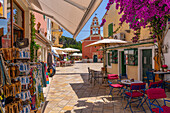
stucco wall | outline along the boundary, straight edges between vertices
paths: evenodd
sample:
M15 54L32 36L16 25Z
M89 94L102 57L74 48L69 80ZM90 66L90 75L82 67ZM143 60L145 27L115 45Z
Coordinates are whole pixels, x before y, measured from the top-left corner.
M126 68L126 70L128 78L134 78L134 80L138 80L138 66L131 66L127 65Z
M108 67L107 69L108 73L116 74L120 74L118 72L118 64L113 64L112 62L111 67Z
M170 30L169 30L165 38L164 43L165 44L167 44L169 46L168 51L168 53L164 53L165 57L165 64L169 65L168 66L169 71L170 69L170 59L169 61L170 55ZM170 81L170 75L168 73L166 76L165 74L165 79L169 79L167 80Z
M41 23L40 30L41 28L43 32L42 33L48 32L47 31L47 19L44 19L43 15L39 13L34 12L33 14L35 15L35 24L36 22L35 28L37 31L37 26L38 22Z
M103 37L108 37L108 25L112 23L113 23L113 31L115 31L119 26L120 21L118 20L120 19L122 15L120 15L118 14L119 10L116 10L115 5L114 3L110 8L106 15L102 18L105 18L106 20L106 22L103 27ZM128 24L125 22L124 22L121 27L115 34L120 33L124 33L125 35L126 41L131 41L131 40L134 35L134 31L131 29L130 29L129 24ZM140 39L144 39L148 38L150 30L149 32L148 28L141 28L141 32ZM130 30L130 32L131 33L128 33L124 30Z

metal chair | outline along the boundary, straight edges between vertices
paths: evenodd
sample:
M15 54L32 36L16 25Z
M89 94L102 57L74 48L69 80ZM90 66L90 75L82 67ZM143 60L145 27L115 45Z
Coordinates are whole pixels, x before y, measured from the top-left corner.
M88 74L89 72L88 78L88 82L90 80L91 74L90 67L88 67Z
M119 74L119 77L118 82L121 82L122 79L128 79L128 77L126 73L121 73L123 74Z
M94 86L97 81L99 84L99 79L102 78L103 80L103 75L101 71L99 71L91 70L91 82L92 84L92 79L94 79Z
M128 92L125 92L125 98L127 98L127 104L124 109L125 109L129 106L130 109L132 113L133 113L133 111L131 107L131 103L137 102L141 103L144 98L144 93L141 92L144 91L145 91L146 87L146 83L133 83L132 85L131 83L130 90L124 89L125 90ZM145 112L145 110L143 106L143 103L141 106L144 112ZM137 106L138 108L139 103ZM133 98L133 102L132 100Z
M149 103L149 106L151 113L169 113L170 111L170 107L166 106L166 101L169 102L170 102L170 100L165 100L164 98L166 98L167 97L164 89L160 88L150 88L152 89L148 89L147 91ZM155 99L153 100L158 99L162 99L163 97L164 102L164 105L161 107L158 105L152 103L151 100ZM157 108L153 108L151 107L152 105L156 107Z
M150 82L149 87L149 89L154 88L163 88L163 81L161 80L162 81L154 82ZM148 99L148 96L146 96L145 100L140 104L143 105L146 101L146 103L148 106L149 108L149 106L146 100ZM151 102L154 103L156 101L159 106L159 103L156 99ZM147 91L143 92L147 95Z
M150 83L151 82L155 82L155 74L153 72L149 71L146 72L148 87Z
M118 94L119 96L119 94L123 88L124 85L118 84L112 84L112 82L108 81L110 89L110 91L109 95L111 95L112 97L112 101L113 99L113 95L112 92L114 88L118 88L120 90L117 90L118 92L117 96Z

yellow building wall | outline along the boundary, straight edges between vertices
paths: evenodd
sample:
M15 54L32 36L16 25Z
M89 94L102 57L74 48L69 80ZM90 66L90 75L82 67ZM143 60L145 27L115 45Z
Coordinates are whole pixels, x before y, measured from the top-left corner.
M106 14L103 18L107 19L106 20L106 21L103 27L103 34L104 38L107 38L108 36L108 26L109 24L113 23L113 33L119 26L119 22L120 24L119 18L120 20L121 16L123 16L118 14L119 10L116 10L115 5L114 3L110 8L108 12L107 10L107 16ZM124 22L121 27L115 34L120 33L124 33L125 35L125 40L131 42L132 37L134 37L134 31L131 29L130 29L129 24L128 24ZM127 65L127 69L126 67L128 77L131 78L135 78L133 79L138 80L138 66L131 66ZM149 32L151 32L147 29L149 28L141 28L140 40L149 38ZM119 68L118 64L112 64L112 68L108 68L108 72L111 73L119 74L118 69ZM131 33L129 33L124 30L130 30L130 32Z
M103 27L103 35L104 37L108 37L108 25L112 23L113 23L113 31L115 31L119 26L120 21L118 20L121 18L122 14L120 15L118 14L119 10L116 10L115 5L114 3L110 8L110 10L106 13L108 14L103 17L104 18L106 19L106 22ZM131 29L130 29L129 24L128 24L125 22L124 22L121 27L115 34L120 33L124 33L126 38L126 41L131 41L131 40L134 35L134 31ZM151 32L147 29L149 28L141 28L141 31L140 40L143 39L145 39L149 37L149 32ZM131 33L128 33L124 30L130 30L130 32Z
M111 68L107 68L107 71L112 74L119 74L118 71L118 64L113 64L112 62L112 67Z
M131 66L127 65L126 68L126 70L128 78L133 78L134 80L138 80L138 66Z
M55 43L54 41L54 46L57 47L61 47L64 45L59 44L59 38L62 36L63 32L59 25L53 22L52 23L52 36L56 38Z

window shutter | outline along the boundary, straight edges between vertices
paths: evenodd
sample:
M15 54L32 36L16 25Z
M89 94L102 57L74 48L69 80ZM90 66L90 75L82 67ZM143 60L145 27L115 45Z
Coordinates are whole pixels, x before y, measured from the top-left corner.
M108 25L108 36L112 36L113 34L113 23L112 23Z

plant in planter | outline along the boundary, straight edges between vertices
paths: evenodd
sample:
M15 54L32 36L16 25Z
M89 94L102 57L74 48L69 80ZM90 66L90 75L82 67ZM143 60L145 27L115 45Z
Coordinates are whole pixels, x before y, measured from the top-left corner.
M168 67L166 64L161 66L164 72L165 71L166 72Z

